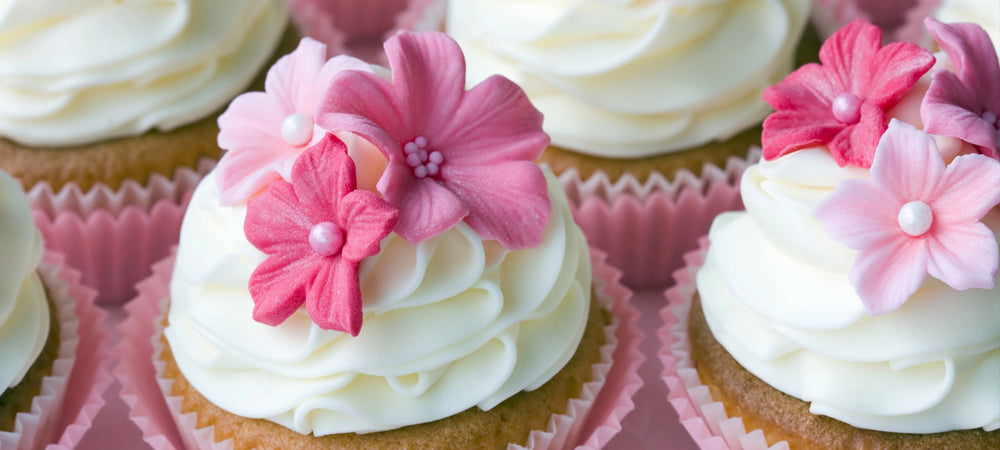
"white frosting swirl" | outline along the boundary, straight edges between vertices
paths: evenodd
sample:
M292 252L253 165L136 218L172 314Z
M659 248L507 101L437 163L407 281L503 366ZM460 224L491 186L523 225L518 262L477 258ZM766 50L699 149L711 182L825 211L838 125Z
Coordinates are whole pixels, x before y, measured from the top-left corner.
M957 291L930 277L900 309L879 316L869 317L847 278L856 252L830 239L812 214L818 204L843 179L868 177L867 169L839 168L826 149L812 148L749 167L742 178L741 191L747 212L721 214L712 225L708 256L696 279L704 313L715 337L742 366L778 390L808 402L813 413L827 415L857 427L902 433L930 433L971 428L998 429L1000 422L1000 288ZM1000 220L989 224L1000 236Z
M224 105L249 84L277 46L287 22L287 11L282 0L116 0L10 0L0 5L0 136L28 145L41 146L79 145L117 137L138 135L154 128L165 131L202 119Z
M471 0L449 2L448 31L458 41L467 57L470 84L498 72L520 84L537 108L545 115L544 127L554 145L589 154L619 158L633 158L683 150L715 140L723 140L761 122L771 108L760 98L765 88L780 81L791 70L795 49L808 17L809 0L613 0L556 0L540 1Z
M170 326L164 331L182 373L211 402L239 416L268 419L302 433L371 432L436 420L475 406L487 410L521 390L533 390L548 381L571 358L582 336L590 306L591 270L586 240L574 221L558 182L546 172L553 208L541 247L510 252L493 241L484 241L464 223L414 247L394 233L383 240L381 253L363 261L360 272L365 321L358 337L318 328L302 310L275 328L252 321L252 302L247 287L251 272L266 257L247 241L242 230L246 207L220 208L213 173L198 186L184 220L171 289Z
M33 223L27 200L18 182L4 172L0 171L0 334L0 392L19 383L41 352L47 339L50 323L49 310L44 289L36 270L41 258L42 248L41 234Z

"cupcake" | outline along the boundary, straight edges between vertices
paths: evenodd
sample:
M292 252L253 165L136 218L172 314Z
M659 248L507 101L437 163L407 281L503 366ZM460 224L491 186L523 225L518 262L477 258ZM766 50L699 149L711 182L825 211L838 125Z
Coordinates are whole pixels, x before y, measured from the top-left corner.
M784 441L792 448L996 448L1000 443L1000 291L998 273L1000 226L1000 168L996 114L1000 107L1000 66L984 30L972 24L944 24L931 20L926 25L944 51L934 56L910 43L895 43L880 48L881 34L876 26L856 20L832 36L819 52L823 65L806 65L764 95L778 111L764 122L764 161L747 169L740 186L746 212L724 214L715 219L704 250L692 255L692 267L678 275L679 287L668 293L663 355L671 398L696 441L723 441L732 448L758 448Z
M391 83L360 61L341 56L327 61L323 45L309 39L272 69L267 91L239 96L221 118L220 142L229 152L196 189L187 212L166 296L169 304L154 359L181 437L189 448L230 442L234 448L343 446L365 448L460 448L523 445L559 447L583 441L590 412L611 367L620 320L614 316L628 291L606 288L607 267L593 266L587 244L553 175L532 162L548 143L538 113L515 84L497 76L466 91L460 48L443 33L400 33L386 43ZM622 355L614 362L634 369L642 357Z
M61 431L56 425L74 423L80 406L64 405L65 396L75 397L74 403L87 403L97 399L87 399L95 383L102 385L96 389L98 398L107 386L107 381L94 381L103 370L93 354L89 357L78 357L77 348L81 345L98 345L102 337L94 331L96 314L89 305L94 294L62 276L74 277L58 266L58 257L48 254L44 263L41 235L32 223L27 200L16 180L0 170L0 251L4 256L0 278L0 410L0 447L15 449L39 448L58 439ZM67 394L66 388L71 382L71 372L91 378L92 384L74 384L79 393ZM97 411L83 413L92 419ZM81 316L89 320L81 324Z
M160 200L177 205L183 200L186 177L197 176L200 160L217 160L221 153L216 143L218 111L253 82L284 38L294 46L295 38L285 33L288 16L283 0L236 2L199 0L158 5L146 2L48 2L44 7L28 1L9 2L0 13L0 99L0 167L21 181L33 205L45 213L46 222L65 223L59 216L63 211L79 217L73 238L60 233L60 226L42 226L47 244L66 252L72 264L84 268L87 283L104 288L95 255L81 253L74 244L82 233L92 240L99 231L88 217L97 210L109 211L119 228L123 209L131 206L147 213ZM112 240L103 246L116 249L116 254L144 254L144 246ZM161 253L146 261L128 261L121 267L99 267L119 274L130 266L146 266L165 255ZM136 279L127 279L112 288L129 288ZM166 234L175 242L177 222Z
M671 179L680 168L699 174L705 163L723 167L730 156L745 157L750 146L759 143L760 123L771 109L759 97L764 88L779 81L795 67L796 49L802 39L801 52L809 61L816 56L811 32L804 34L809 14L809 0L785 0L772 2L718 1L675 2L660 0L649 2L554 1L542 5L485 1L450 2L446 29L461 45L469 60L470 82L476 82L498 72L520 84L545 117L544 127L553 142L540 158L558 174L573 168L585 179L597 172L606 173L613 182L626 173L644 181L654 172Z

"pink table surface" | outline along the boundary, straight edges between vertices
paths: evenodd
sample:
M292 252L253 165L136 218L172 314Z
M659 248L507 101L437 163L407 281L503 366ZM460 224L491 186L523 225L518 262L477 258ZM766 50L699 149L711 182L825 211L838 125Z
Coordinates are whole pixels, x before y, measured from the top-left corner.
M635 395L636 408L625 418L622 431L605 447L610 450L671 449L685 450L698 448L694 442L679 422L677 414L667 402L667 389L660 376L663 368L657 355L659 342L655 334L662 322L658 314L665 301L660 291L636 292L633 304L640 312L639 326L645 335L641 348L647 359L640 368L640 374L646 384ZM118 396L120 387L116 379L105 395L107 404L98 416L93 426L85 436L77 448L83 450L150 449L142 440L140 431L127 417L128 408ZM105 322L111 331L126 317L121 306L106 305L105 309L109 312L109 320ZM118 336L112 333L112 346L117 342Z

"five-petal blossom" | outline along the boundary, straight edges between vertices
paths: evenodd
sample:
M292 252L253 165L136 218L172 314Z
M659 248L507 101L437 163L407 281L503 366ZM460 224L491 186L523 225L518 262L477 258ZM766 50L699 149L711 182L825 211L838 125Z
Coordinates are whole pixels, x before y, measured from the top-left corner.
M550 210L545 177L534 161L548 144L550 138L541 130L542 116L531 104L522 90L508 79L498 76L490 77L466 92L464 58L458 45L445 34L400 32L386 42L385 47L392 73L392 83L373 73L349 71L338 74L316 118L323 129L353 132L377 146L390 161L376 188L401 212L396 232L412 243L420 242L450 228L463 219L485 239L495 239L509 248L524 248L539 245Z
M978 25L966 23L945 24L929 18L925 24L940 46L947 54L954 68L954 72L943 70L934 72L930 86L921 105L921 119L928 133L955 137L975 145L981 154L1000 160L1000 82L1000 64L988 34Z
M935 59L930 53L911 43L893 43L881 48L881 31L875 25L859 20L855 20L831 36L822 46L819 54L822 65L813 63L805 65L789 75L780 84L767 88L763 99L777 110L766 118L762 136L763 156L769 160L815 145L826 144L837 162L842 167L848 164L864 168L870 167L877 144L887 125L886 111L892 108L934 64Z
M1000 252L994 233L981 221L984 215L1000 202L1000 162L978 154L958 156L946 167L933 139L927 134L894 119L879 143L871 169L871 180L845 180L820 204L815 214L832 238L858 251L849 279L869 313L874 315L889 312L901 306L920 286L927 273L958 290L972 288L992 288L997 274Z
M219 146L227 151L218 164L217 179L222 205L237 205L266 189L270 182L280 178L289 179L292 165L300 153L323 138L325 132L314 124L314 115L334 74L344 70L372 70L366 63L344 55L327 60L325 45L305 37L295 51L281 58L267 73L264 92L248 92L237 97L219 118Z
M248 201L244 230L249 242L269 256L251 275L249 289L255 305L253 315L256 321L275 326L287 319L304 303L311 319L321 328L347 332L355 336L359 333L362 322L362 303L358 275L358 262L380 251L380 241L390 233L398 221L398 211L374 193L356 189L355 165L343 143L333 135L328 136L301 154L292 168L291 183L280 180L273 181L266 192Z

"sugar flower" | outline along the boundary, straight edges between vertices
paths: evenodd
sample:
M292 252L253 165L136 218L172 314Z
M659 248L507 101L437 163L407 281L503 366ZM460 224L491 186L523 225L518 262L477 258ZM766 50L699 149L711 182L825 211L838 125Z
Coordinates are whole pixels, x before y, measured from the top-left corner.
M533 162L550 141L541 128L542 116L531 104L521 89L505 78L494 75L466 92L464 58L457 44L445 34L400 32L388 41L385 46L392 72L392 83L372 73L344 72L336 76L318 115L318 123L327 130L345 130L361 136L379 148L389 160L388 165L377 186L388 202L401 210L396 232L412 243L417 243L448 229L463 219L485 239L494 239L511 249L539 245L550 210L544 175Z
M928 18L925 23L939 45L947 53L955 72L943 70L934 72L930 86L921 105L921 119L928 133L955 137L975 145L980 153L1000 160L1000 85L1000 64L988 34L977 25L967 23L945 24Z
M887 127L886 111L894 106L934 64L934 57L928 52L911 43L892 43L880 49L881 31L875 26L856 19L824 42L819 54L822 64L807 64L764 92L764 100L777 110L765 119L762 140L764 158L770 160L810 146L826 144L837 162L842 167L848 164L864 168L870 167L878 140Z
M959 290L971 288L992 288L997 274L1000 252L994 233L980 221L986 213L1000 202L1000 162L978 154L958 156L946 167L932 137L905 123L893 120L879 143L871 169L871 180L848 180L841 182L819 206L815 214L832 238L858 251L849 279L869 313L874 315L889 312L901 306L919 287L928 274Z
M291 183L280 180L273 181L265 192L249 201L243 229L250 243L270 256L251 274L249 289L255 305L253 315L256 321L275 326L287 319L304 303L311 319L321 328L346 332L356 336L362 324L362 305L358 274L358 262L380 251L380 241L391 232L398 219L398 212L374 193L356 189L355 165L347 153L346 146L333 135L327 137L301 154L292 168Z
M267 73L264 92L248 92L237 97L219 118L220 133L218 138L219 146L227 151L218 164L217 178L222 205L237 205L264 190L271 181L281 178L289 180L292 164L300 153L323 138L325 131L314 125L314 113L334 74L344 70L371 70L368 65L359 60L344 56L327 61L325 45L305 37L294 52L281 58Z

